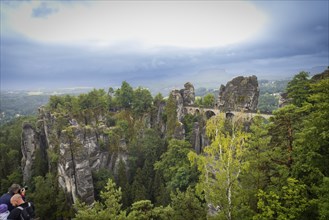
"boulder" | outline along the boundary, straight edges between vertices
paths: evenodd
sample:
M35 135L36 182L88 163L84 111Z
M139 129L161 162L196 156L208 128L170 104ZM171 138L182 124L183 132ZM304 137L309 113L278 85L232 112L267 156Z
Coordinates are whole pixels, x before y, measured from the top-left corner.
M217 105L220 110L227 111L229 110L234 111L256 111L258 103L259 91L258 81L256 76L252 76L246 77L240 76L233 79L226 84L226 86L222 85L219 90L218 102Z
M183 102L184 106L189 105L193 105L195 101L195 90L193 85L189 82L188 82L184 84L184 89L180 90L181 95L183 99Z

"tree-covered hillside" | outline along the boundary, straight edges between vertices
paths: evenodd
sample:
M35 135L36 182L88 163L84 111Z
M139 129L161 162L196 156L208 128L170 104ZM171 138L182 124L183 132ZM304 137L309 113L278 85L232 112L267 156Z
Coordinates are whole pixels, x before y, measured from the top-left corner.
M90 91L90 88L74 88L70 89L49 90L29 91L1 91L0 98L0 126L18 117L25 116L36 115L38 112L38 108L43 105L47 104L50 96L54 94L63 95L65 94L76 95Z
M187 114L180 121L177 116L177 107L175 98L171 93L168 99L164 99L161 94L153 97L147 89L141 87L134 89L125 81L119 89L96 90L77 96L51 96L47 105L36 119L21 118L2 127L0 140L1 184L1 192L5 192L12 182L22 183L24 178L29 179L20 172L21 146L21 128L23 121L26 128L38 135L40 149L35 151L27 195L27 199L35 203L37 217L41 219L209 219L322 219L329 219L329 79L329 69L324 73L311 78L304 72L297 74L287 85L289 103L273 112L273 116L268 120L258 116L246 121L242 114L231 118L221 114L208 118L201 113L193 115ZM64 180L60 178L71 168L73 177L85 176L89 178L84 184L91 184L93 190L92 201L83 194L76 193L76 198L62 187ZM193 148L195 140L193 136L198 132L207 135L207 146L199 153ZM86 163L91 163L89 170L78 170ZM102 158L106 157L109 166L100 166ZM99 158L95 158L96 153L89 154L94 148L98 148ZM62 166L68 157L70 162L66 166ZM85 158L85 162L78 159Z

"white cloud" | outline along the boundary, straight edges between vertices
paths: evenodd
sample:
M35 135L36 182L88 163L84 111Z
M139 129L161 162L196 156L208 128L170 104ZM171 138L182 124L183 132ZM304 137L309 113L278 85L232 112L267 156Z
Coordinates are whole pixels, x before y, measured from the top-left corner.
M255 36L265 24L267 19L264 13L248 2L242 1L167 1L121 1L76 2L71 4L65 4L57 2L46 2L48 11L52 7L56 13L49 14L45 17L33 17L32 12L44 2L32 2L24 2L18 7L14 9L7 8L1 11L5 13L7 30L11 29L35 40L46 42L59 43L88 43L103 46L126 42L138 42L147 47L158 46L174 46L195 48L202 47L222 46L241 42Z

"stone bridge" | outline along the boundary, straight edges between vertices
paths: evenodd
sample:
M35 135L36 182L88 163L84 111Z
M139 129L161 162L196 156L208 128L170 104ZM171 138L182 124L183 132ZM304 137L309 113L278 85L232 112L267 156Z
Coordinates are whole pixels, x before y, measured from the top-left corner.
M221 111L217 108L204 108L193 106L184 106L183 108L184 114L192 114L192 115L201 113L205 114L208 119L213 116L216 115L218 115ZM229 111L224 113L226 117L231 117L239 115L246 119L250 119L258 115L258 113L254 112L249 112ZM271 114L259 114L262 117L266 119L268 119L272 116L274 116Z

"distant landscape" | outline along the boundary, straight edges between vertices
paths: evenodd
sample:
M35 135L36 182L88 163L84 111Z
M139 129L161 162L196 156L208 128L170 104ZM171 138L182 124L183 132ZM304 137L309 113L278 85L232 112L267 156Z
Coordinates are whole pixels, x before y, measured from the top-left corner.
M89 92L93 88L71 88L69 89L58 89L56 90L42 89L35 91L21 91L17 90L7 91L1 91L0 102L0 125L4 124L10 121L15 118L22 116L36 115L38 112L38 108L48 103L50 96L56 95L59 96L68 94L69 95L77 95ZM259 82L260 94L258 107L260 111L266 112L270 112L278 108L278 101L280 94L284 92L287 84L289 80L260 80ZM214 94L215 99L219 98L218 97L219 88L209 88L201 87L196 89L194 94L198 97L203 97L208 93ZM162 93L163 97L169 96L167 90L163 90ZM103 89L107 90L106 88Z

